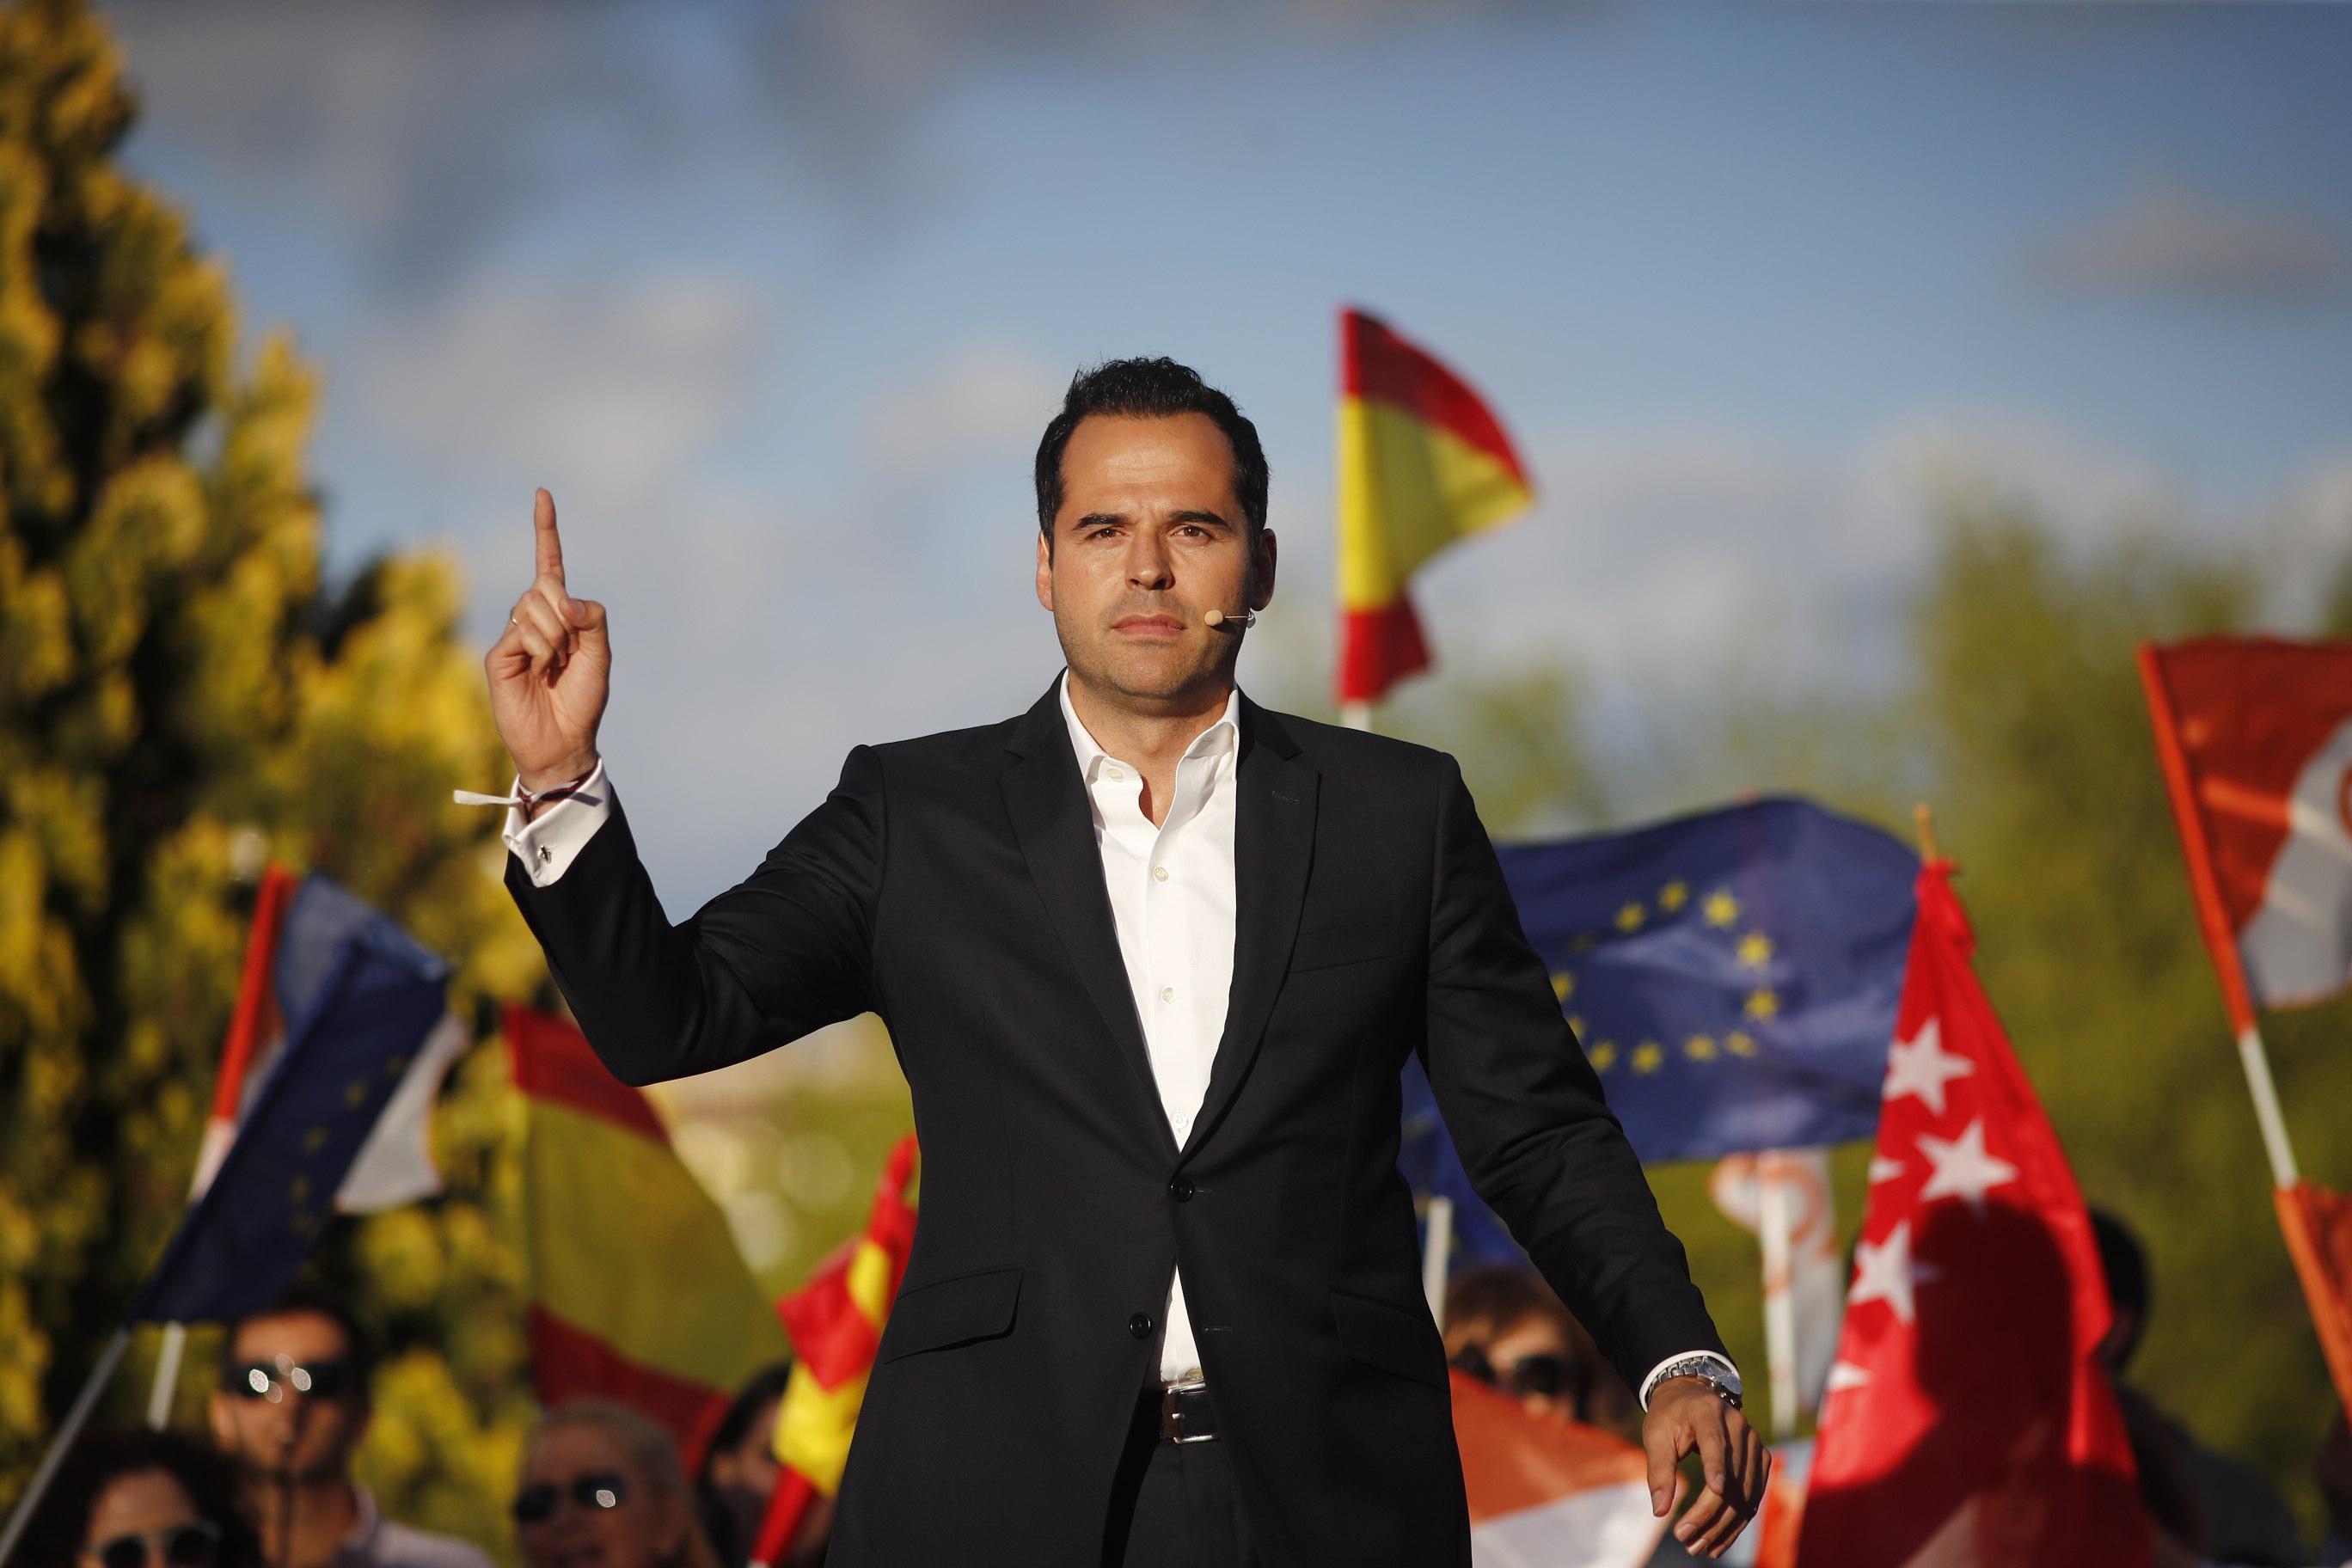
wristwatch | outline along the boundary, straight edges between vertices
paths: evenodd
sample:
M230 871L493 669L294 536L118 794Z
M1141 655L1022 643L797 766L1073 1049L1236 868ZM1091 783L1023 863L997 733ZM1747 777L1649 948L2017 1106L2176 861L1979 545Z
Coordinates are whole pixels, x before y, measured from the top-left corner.
M1737 1371L1717 1359L1706 1356L1692 1356L1670 1363L1661 1369L1651 1384L1653 1390L1677 1377L1694 1377L1707 1383L1725 1402L1735 1409L1742 1408L1742 1384Z

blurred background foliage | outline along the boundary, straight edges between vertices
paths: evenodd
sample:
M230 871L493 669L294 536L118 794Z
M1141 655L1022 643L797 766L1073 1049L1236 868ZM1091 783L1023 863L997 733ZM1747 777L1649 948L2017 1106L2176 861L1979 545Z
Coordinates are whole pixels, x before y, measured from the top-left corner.
M437 1200L336 1229L319 1263L390 1345L362 1469L391 1513L511 1552L501 1510L530 1408L523 1354L511 1115L495 1002L556 1003L535 950L501 889L495 815L451 808L447 788L504 777L476 658L455 634L465 590L446 558L391 554L333 584L320 576L321 495L305 463L320 378L282 335L244 350L227 276L192 244L185 217L114 161L134 108L106 30L79 4L43 0L0 8L0 1499L12 1495L182 1207L257 877L268 858L331 874L456 961L453 1001L477 1026L477 1044L451 1076L435 1132L449 1190ZM2191 912L2130 658L2135 642L2246 625L2265 586L2243 563L2178 545L2159 517L2104 552L2063 547L2026 500L1989 489L1948 498L1938 553L1910 606L1909 661L1872 701L1811 700L1726 669L1715 721L1620 755L1585 742L1585 672L1552 667L1440 670L1384 713L1383 728L1456 752L1497 837L1635 822L1754 790L1801 789L1907 835L1911 800L1931 799L1980 935L1979 967L2092 1196L2134 1222L2152 1250L2158 1298L2137 1377L2210 1442L2255 1460L2315 1516L2307 1467L2333 1402L2272 1216L2256 1133ZM908 1104L878 1026L862 1019L771 1059L663 1091L683 1155L725 1206L755 1270L781 1290L855 1228ZM2308 1173L2341 1187L2352 1172L2326 1127L2352 1097L2344 1005L2272 1019L2274 1062ZM1754 1244L1713 1210L1700 1166L1654 1173L1736 1352L1762 1361ZM1321 668L1305 616L1262 634L1251 688L1277 705L1328 716L1326 699L1284 671ZM144 1341L106 1410L135 1420L150 1374ZM1843 1231L1860 1223L1864 1150L1839 1156ZM195 1421L209 1370L198 1335L175 1413ZM2336 574L2322 631L2352 635L2352 573Z

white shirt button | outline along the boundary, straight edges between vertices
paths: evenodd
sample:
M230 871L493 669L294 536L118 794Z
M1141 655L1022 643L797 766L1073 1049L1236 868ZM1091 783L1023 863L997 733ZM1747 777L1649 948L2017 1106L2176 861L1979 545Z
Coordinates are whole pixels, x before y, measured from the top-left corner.
M1125 773L1122 768L1115 764L1106 766L1105 772L1109 778L1116 781L1124 779Z
M1169 878L1170 874L1168 868L1164 866L1156 866L1152 871L1153 879L1157 881L1165 882Z
M1164 986L1160 993L1160 998L1164 1003L1169 1003L1173 1001L1176 993L1172 986Z

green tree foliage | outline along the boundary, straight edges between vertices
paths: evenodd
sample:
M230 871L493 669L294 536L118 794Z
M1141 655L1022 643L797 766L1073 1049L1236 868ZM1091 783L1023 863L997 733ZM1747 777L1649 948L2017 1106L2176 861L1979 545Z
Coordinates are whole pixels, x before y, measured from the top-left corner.
M538 955L499 887L495 823L446 805L450 783L500 775L477 662L455 639L461 594L452 563L436 557L386 558L335 591L320 584L319 504L304 468L316 378L281 335L236 364L237 323L224 269L194 248L184 216L115 161L134 107L106 29L78 0L35 0L0 9L0 1497L14 1492L181 1211L245 940L255 875L265 858L331 874L459 963L452 1002L476 1017L492 995L529 995L544 982ZM460 1066L438 1125L446 1198L336 1230L321 1265L403 1351L383 1368L368 1467L394 1509L499 1541L497 1499L528 1403L521 1390L516 1248L499 1223L506 1125L499 1054L485 1046ZM145 1385L135 1357L109 1413L131 1418ZM186 1416L205 1379L199 1354L182 1396Z

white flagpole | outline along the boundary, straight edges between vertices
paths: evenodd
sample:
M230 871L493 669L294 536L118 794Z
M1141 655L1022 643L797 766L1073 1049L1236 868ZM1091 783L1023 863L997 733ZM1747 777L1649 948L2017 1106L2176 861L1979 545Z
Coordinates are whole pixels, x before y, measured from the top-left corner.
M147 1421L150 1427L160 1430L168 1425L173 1394L176 1388L186 1337L186 1325L174 1321L165 1324L157 1359L147 1410Z
M1798 1423L1798 1353L1796 1346L1792 1226L1780 1156L1778 1151L1767 1151L1757 1157L1755 1167L1763 1283L1763 1303L1773 1428L1776 1438L1785 1441L1795 1437Z
M1444 1325L1444 1306L1452 1238L1453 1202L1447 1196L1433 1194L1426 1199L1424 1247L1423 1258L1423 1284L1432 1317L1442 1332Z
M1350 701L1342 704L1342 720L1347 728L1369 732L1372 728L1371 718L1371 704L1367 701Z
M2251 1021L2237 1033L2237 1044L2275 1186L2284 1189L2295 1185L2299 1177L2266 1053L2257 1025Z

